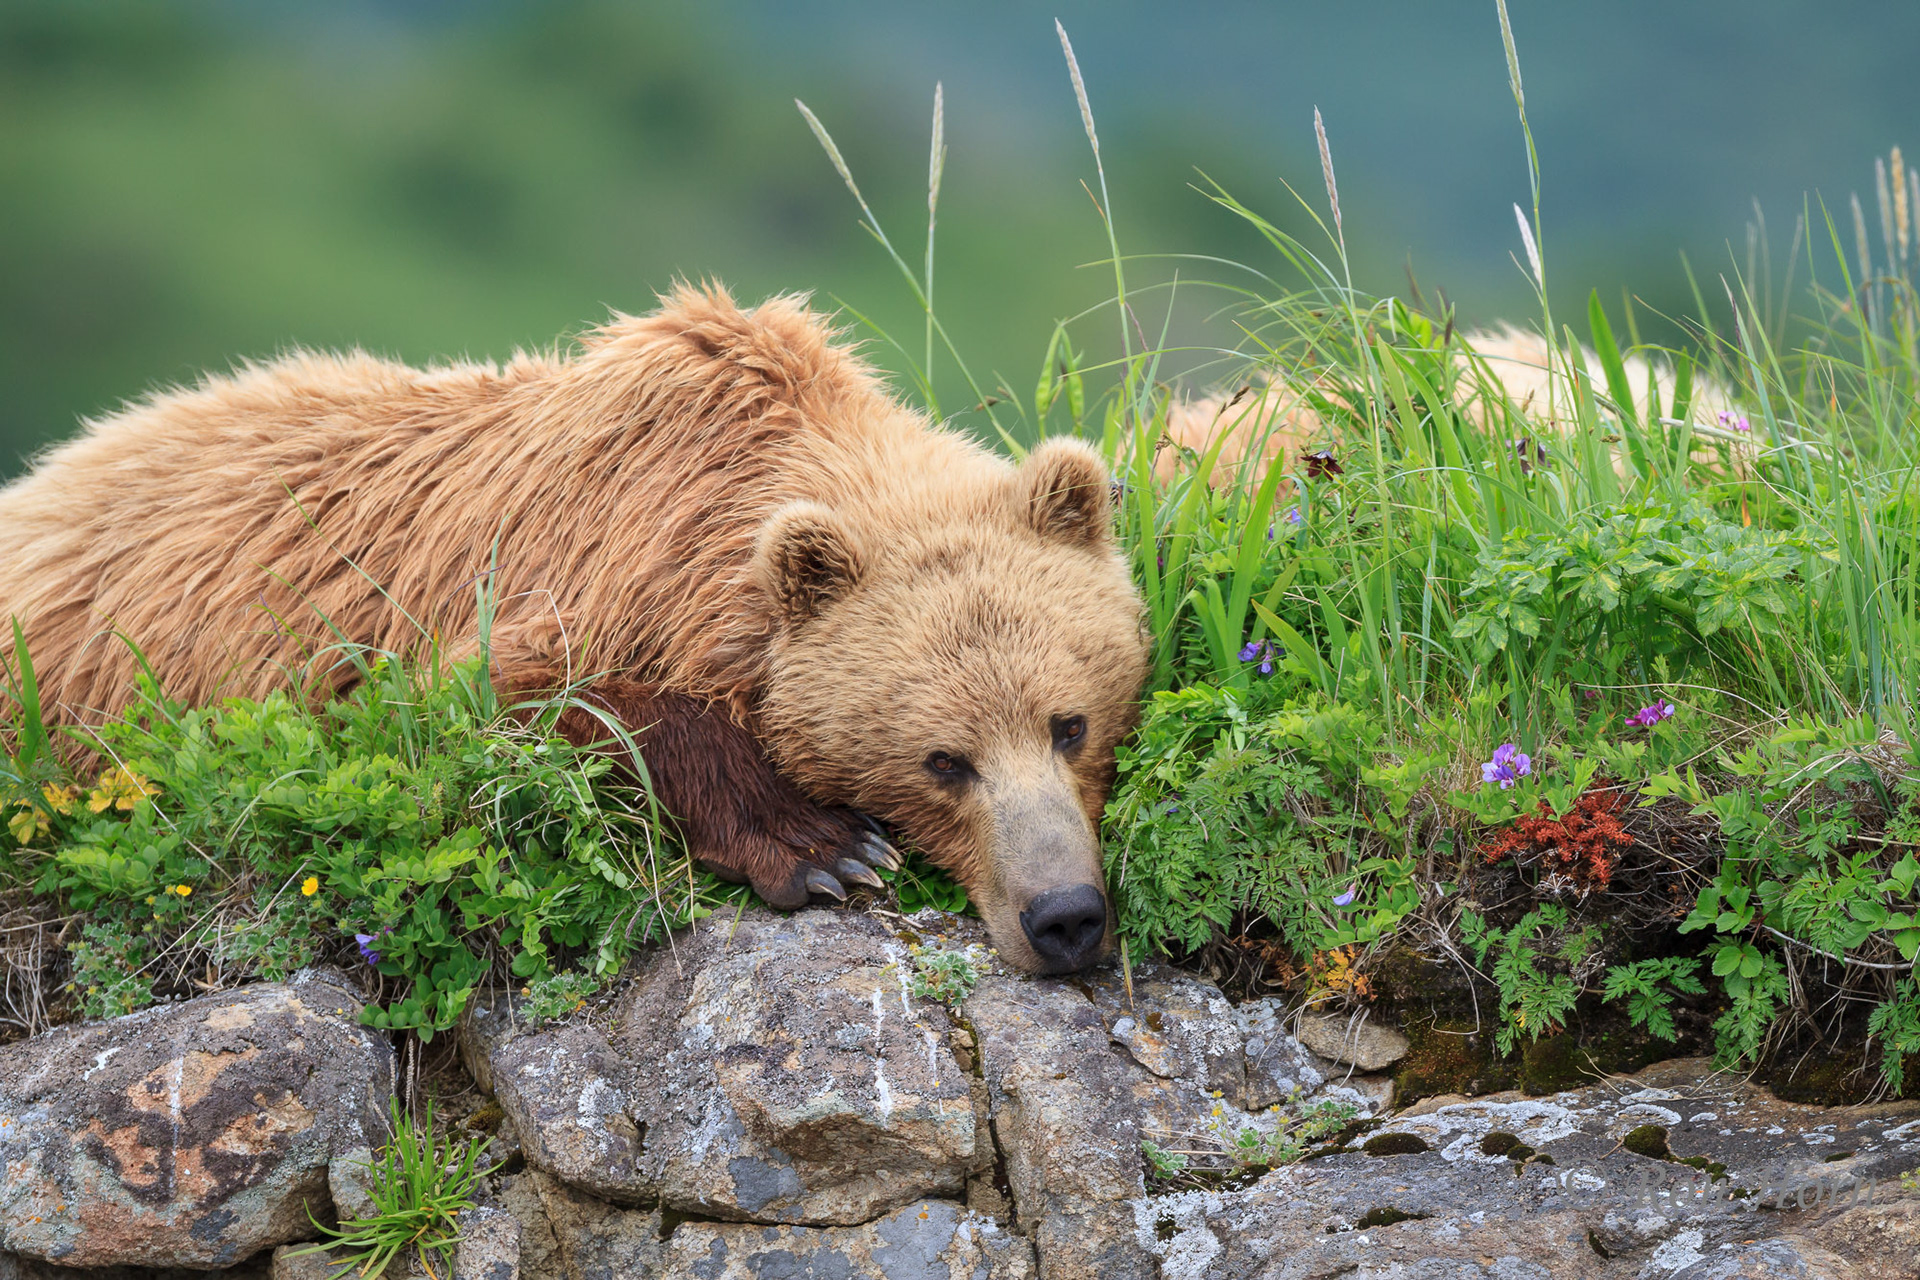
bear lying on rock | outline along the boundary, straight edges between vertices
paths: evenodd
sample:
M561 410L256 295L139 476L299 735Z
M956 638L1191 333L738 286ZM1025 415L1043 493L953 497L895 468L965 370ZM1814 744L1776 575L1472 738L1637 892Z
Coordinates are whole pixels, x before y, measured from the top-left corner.
M1005 959L1031 971L1071 972L1103 955L1110 930L1097 835L1118 741L1131 725L1147 659L1140 603L1113 539L1108 474L1097 453L1072 440L1048 440L1016 466L897 403L816 314L785 297L743 311L720 289L680 287L647 317L617 316L570 352L419 370L370 356L298 353L150 398L98 422L0 493L0 610L23 623L47 708L69 722L116 713L133 698L137 645L170 695L194 703L288 685L335 691L356 676L338 641L405 653L427 638L477 635L476 582L490 576L496 608L489 653L495 684L506 692L575 687L635 734L657 793L701 862L785 908L865 882L896 857L872 818L891 824L967 885ZM575 741L606 741L602 720L575 709L560 724Z

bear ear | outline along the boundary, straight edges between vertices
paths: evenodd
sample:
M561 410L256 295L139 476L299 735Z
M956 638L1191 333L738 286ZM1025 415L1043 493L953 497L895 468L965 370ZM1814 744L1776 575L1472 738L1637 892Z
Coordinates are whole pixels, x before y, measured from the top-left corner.
M1091 547L1107 544L1112 538L1110 478L1106 465L1090 446L1070 438L1053 438L1034 448L1019 471L1026 486L1029 522L1040 535Z
M754 572L781 622L792 628L818 615L833 599L846 593L860 580L864 558L851 528L836 512L816 502L793 502L772 513L755 541Z

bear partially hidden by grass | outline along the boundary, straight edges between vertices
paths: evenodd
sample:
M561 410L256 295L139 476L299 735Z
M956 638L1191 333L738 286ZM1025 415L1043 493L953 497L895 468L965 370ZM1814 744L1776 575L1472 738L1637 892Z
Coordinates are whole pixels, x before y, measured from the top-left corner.
M866 881L897 856L866 818L891 824L967 885L1004 957L1031 971L1070 972L1101 957L1111 931L1097 836L1118 740L1130 727L1146 665L1140 603L1113 541L1106 467L1079 442L1049 440L1017 467L900 405L799 301L780 298L743 312L722 290L680 287L648 317L616 316L567 355L520 355L504 367L464 363L421 371L365 355L296 354L150 399L94 424L0 494L0 612L23 622L46 706L69 723L116 713L132 698L137 660L114 630L136 643L171 696L194 703L286 685L335 690L355 677L338 640L404 653L427 637L477 634L476 581L491 572L499 612L490 635L495 683L508 692L571 686L636 734L657 793L701 861L783 908ZM576 741L605 740L605 725L576 709L560 725Z

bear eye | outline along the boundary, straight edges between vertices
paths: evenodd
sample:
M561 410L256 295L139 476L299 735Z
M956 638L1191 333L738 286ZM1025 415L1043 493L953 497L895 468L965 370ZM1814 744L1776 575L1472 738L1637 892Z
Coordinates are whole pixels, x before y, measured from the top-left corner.
M937 778L945 782L955 782L963 780L972 774L971 766L964 758L942 751L937 751L930 754L924 761L925 767Z
M1079 744L1086 732L1086 721L1084 716L1075 715L1067 717L1054 717L1051 723L1051 727L1054 749L1059 750L1066 750Z

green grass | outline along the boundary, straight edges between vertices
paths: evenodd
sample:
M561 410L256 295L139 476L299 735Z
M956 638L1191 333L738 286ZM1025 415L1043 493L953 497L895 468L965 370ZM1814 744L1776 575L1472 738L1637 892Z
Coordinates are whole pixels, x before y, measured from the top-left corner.
M314 1224L326 1240L295 1253L324 1253L331 1278L382 1276L393 1262L416 1258L429 1276L452 1277L453 1250L460 1239L457 1215L475 1206L475 1185L489 1170L481 1159L491 1139L477 1137L463 1141L435 1136L432 1104L428 1103L418 1122L395 1102L391 1108L392 1140L368 1163L364 1179L372 1210L363 1217L343 1220L337 1228Z

